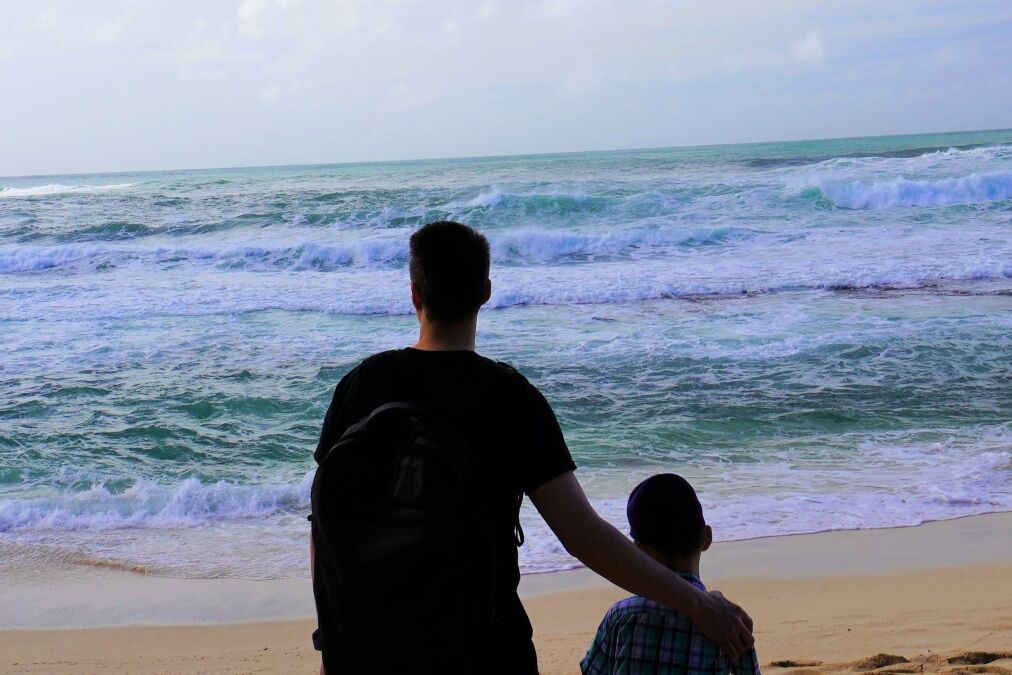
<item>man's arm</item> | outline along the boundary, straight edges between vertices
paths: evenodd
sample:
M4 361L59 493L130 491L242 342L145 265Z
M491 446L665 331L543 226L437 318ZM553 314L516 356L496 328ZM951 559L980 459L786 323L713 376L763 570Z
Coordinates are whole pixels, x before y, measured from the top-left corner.
M529 493L531 500L567 551L603 577L632 593L644 596L688 616L702 632L713 640L732 661L753 646L752 620L742 609L716 592L702 592L640 550L618 530L597 515L572 471L566 472Z

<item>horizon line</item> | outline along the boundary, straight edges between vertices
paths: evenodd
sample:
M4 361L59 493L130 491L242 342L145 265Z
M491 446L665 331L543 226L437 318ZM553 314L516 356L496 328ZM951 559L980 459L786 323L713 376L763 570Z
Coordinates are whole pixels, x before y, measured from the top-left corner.
M619 148L519 153L496 153L481 155L425 157L394 159L248 165L212 166L176 168L52 173L15 175L1 175L0 179L29 179L68 176L82 176L169 173L196 171L229 171L249 169L277 169L301 167L322 167L379 164L398 164L432 162L447 162L468 160L499 159L626 152L638 152L654 150L681 150L737 146L753 146L783 143L803 143L819 141L832 141L891 138L972 133L1012 132L1012 127L988 129L974 129L853 136L835 136L824 138L808 138L736 142L691 144L687 145L647 146Z

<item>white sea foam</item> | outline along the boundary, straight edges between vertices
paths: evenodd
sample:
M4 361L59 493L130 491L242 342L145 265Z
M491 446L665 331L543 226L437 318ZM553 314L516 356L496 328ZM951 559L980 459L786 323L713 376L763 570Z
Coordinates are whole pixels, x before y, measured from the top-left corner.
M829 179L820 180L817 188L830 200L839 207L854 209L879 209L897 207L926 206L942 206L1012 199L1012 172L1005 171L950 178L917 180L898 178L875 182L853 181L842 182Z
M144 527L165 528L197 526L220 520L257 518L308 508L312 472L295 484L245 485L221 481L206 485L192 477L172 487L143 480L138 481L125 491L113 493L101 482L84 491L20 499L0 499L0 532L13 532L36 529L61 530L103 530Z
M709 520L725 540L849 529L905 526L981 513L1012 510L1012 454L1007 450L1012 439L1008 427L978 429L970 447L964 433L954 431L951 440L920 443L901 434L886 435L877 443L865 442L860 449L861 460L834 468L825 462L769 461L722 465L719 473L708 465L674 463L631 470L583 470L582 475L594 484L592 503L601 515L624 531L627 490L649 474L667 470L687 475L699 491ZM206 485L192 478L170 486L141 481L123 492L112 492L99 484L86 491L0 501L0 532L5 540L54 544L72 542L94 559L134 564L188 576L301 576L304 572L303 545L312 471L296 482L254 485L219 482ZM522 514L527 540L520 552L524 573L546 572L578 566L527 503ZM228 528L235 526L238 537L255 543L258 526L270 544L272 569L265 569L262 554L235 548L224 566L216 549L145 540L141 531L150 530L155 538L166 530L210 527L220 545L233 539ZM127 540L119 532L133 532Z
M0 198L12 198L46 196L69 193L87 193L126 189L134 186L137 183L121 183L117 184L93 185L81 185L47 184L39 186L25 187L6 187L0 186Z

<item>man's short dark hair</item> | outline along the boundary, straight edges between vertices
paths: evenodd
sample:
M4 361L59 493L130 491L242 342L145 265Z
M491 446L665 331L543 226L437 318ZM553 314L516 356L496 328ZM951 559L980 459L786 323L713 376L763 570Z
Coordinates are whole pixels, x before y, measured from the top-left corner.
M631 530L631 536L635 541L652 546L667 556L686 556L702 549L705 533L705 523L701 505L693 488L683 477L668 473L653 476L640 483L630 495L627 506L627 515Z
M450 220L426 224L410 237L410 278L420 292L423 307L429 319L440 322L450 322L466 318L477 313L483 301L490 264L489 244L485 237L470 227Z

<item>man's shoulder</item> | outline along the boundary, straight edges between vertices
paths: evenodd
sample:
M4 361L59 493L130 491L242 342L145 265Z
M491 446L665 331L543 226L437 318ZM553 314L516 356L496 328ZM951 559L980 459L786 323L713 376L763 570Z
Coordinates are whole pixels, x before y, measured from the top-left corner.
M480 354L478 355L481 359L489 364L489 366L498 369L504 375L516 377L526 380L522 374L511 364L509 362L497 360Z
M483 366L490 379L494 379L504 390L521 396L530 395L532 391L537 391L525 376L510 363L479 355Z
M380 364L387 363L396 357L397 353L404 350L395 349L391 349L375 353L364 358L353 370L370 369Z

